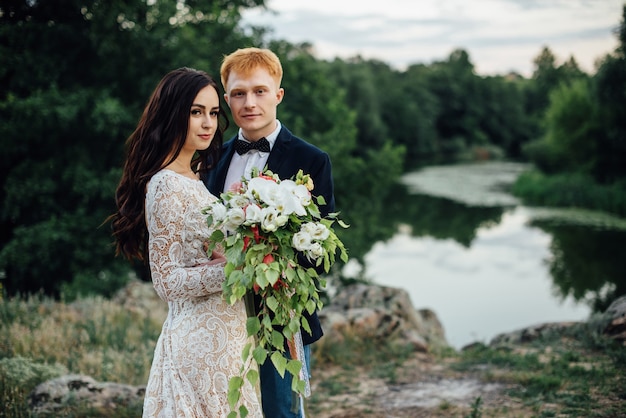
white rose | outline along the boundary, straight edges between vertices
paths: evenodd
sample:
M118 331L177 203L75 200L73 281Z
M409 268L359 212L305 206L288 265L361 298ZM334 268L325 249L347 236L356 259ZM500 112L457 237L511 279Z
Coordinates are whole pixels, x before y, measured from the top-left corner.
M221 203L215 203L211 208L211 214L213 218L214 223L223 221L225 219L227 212L226 206Z
M314 226L311 233L313 240L319 241L323 241L327 239L329 237L330 233L328 229L324 224L320 223L314 223Z
M226 227L232 230L234 230L245 222L245 214L243 209L239 207L234 207L227 211L227 216Z
M279 213L279 214L276 218L276 224L278 227L282 227L283 226L288 222L289 218L288 216Z
M311 259L316 259L322 256L324 252L323 248L320 243L316 242L312 244L311 244L310 248L307 251L307 256Z
M234 195L229 201L229 205L234 208L235 207L242 208L246 207L250 203L247 197L243 195Z
M261 209L261 215L262 219L261 222L261 227L264 231L268 232L272 232L277 230L279 226L278 223L279 212L275 208L271 207Z
M298 251L304 251L308 250L311 246L311 236L305 230L301 230L295 234L292 239L292 246Z

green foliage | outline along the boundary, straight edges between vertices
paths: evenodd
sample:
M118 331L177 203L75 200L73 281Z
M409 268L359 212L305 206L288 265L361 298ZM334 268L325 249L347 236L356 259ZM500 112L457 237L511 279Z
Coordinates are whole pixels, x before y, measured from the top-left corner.
M528 171L519 176L512 188L512 193L520 197L529 204L539 206L579 207L605 211L622 217L626 216L626 180L609 185L601 185L588 175L580 173L565 173L548 176L539 171Z
M0 119L7 122L0 126L0 272L3 293L39 292L70 298L89 293L109 295L126 282L130 273L147 280L146 268L114 257L108 225L102 223L114 208L114 191L121 172L125 139L130 135L152 88L165 73L182 65L202 69L217 77L223 54L247 45L266 46L276 51L283 63L286 94L278 118L296 134L329 152L333 166L337 208L351 229L337 232L355 260L361 261L374 243L389 238L397 229L397 223L388 219L389 207L394 204L394 185L402 172L430 163L470 158L519 158L525 155L545 173L582 172L603 185L618 184L626 175L626 60L624 56L626 30L621 22L618 49L603 59L595 77L584 74L572 58L561 64L547 46L535 58L535 72L530 80L515 74L492 77L477 76L468 53L460 48L442 60L397 71L385 63L357 57L329 62L316 59L309 44L294 45L269 38L267 28L241 26L241 11L266 4L264 0L211 1L115 0L85 4L77 0L15 1L0 4ZM621 206L622 199L610 197L611 205ZM237 130L232 123L229 135ZM337 276L340 264L331 273Z
M263 5L262 0L192 2L146 1L141 0L96 2L88 5L72 0L29 1L23 0L0 5L0 43L3 49L0 59L0 118L10 122L0 126L0 145L4 150L0 159L0 249L0 270L4 279L3 288L8 294L43 291L47 294L72 298L79 294L94 293L109 295L126 282L129 270L134 268L139 278L144 276L144 269L115 258L109 228L102 223L114 211L114 193L121 171L125 140L132 131L150 92L163 74L179 66L193 66L217 74L224 48L233 49L249 41L239 26L241 8Z
M8 386L17 386L29 391L39 384L50 379L55 378L67 373L67 369L63 366L58 364L49 365L35 362L25 357L18 356L16 357L0 359L0 375L2 376L4 384Z
M606 56L601 62L596 75L589 80L581 75L573 60L558 68L554 64L554 55L546 48L537 60L538 68L535 74L536 81L535 88L543 90L542 97L546 98L545 135L541 140L526 146L526 155L546 174L565 173L580 173L593 178L595 182L602 184L618 183L626 177L626 82L626 58L623 53L624 45L620 44L614 54ZM626 39L626 6L624 6L623 19L620 26L619 39Z

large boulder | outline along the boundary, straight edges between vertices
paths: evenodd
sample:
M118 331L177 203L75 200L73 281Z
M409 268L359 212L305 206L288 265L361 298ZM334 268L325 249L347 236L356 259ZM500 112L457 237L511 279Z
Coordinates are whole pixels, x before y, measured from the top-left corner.
M141 405L145 392L145 386L134 386L110 382L99 383L89 376L81 375L65 375L45 382L37 386L30 394L29 401L31 409L37 416L48 417L56 417L69 406L80 405L99 412L103 416L116 416L116 411L120 406Z
M374 285L354 284L344 288L334 296L329 304L323 308L319 315L327 338L338 341L348 336L412 344L415 350L425 352L434 347L448 347L443 328L435 313L427 309L417 310L413 307L407 292L401 289Z
M621 342L626 346L626 294L613 301L605 313L608 323L603 330L605 334L614 339Z

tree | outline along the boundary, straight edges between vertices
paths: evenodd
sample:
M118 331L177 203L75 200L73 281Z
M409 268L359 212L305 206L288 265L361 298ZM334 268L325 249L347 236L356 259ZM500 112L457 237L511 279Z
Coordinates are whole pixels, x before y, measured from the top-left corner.
M43 291L56 297L64 290L70 295L85 291L111 292L125 281L130 265L114 257L109 229L103 222L113 210L114 191L119 178L125 138L131 133L150 92L162 75L179 66L194 66L216 74L223 52L252 42L239 26L241 8L264 5L264 0L212 1L118 0L85 2L78 0L15 0L0 2L0 118L9 122L0 126L0 145L3 151L0 161L1 202L0 225L1 236L0 267L7 293ZM139 275L145 270L135 266Z
M614 53L605 57L601 62L596 75L593 80L594 86L593 90L598 106L597 116L599 125L603 127L598 133L596 139L598 146L597 164L593 171L594 178L603 183L610 183L626 178L626 48L626 5L624 5L620 25L617 33L618 45Z

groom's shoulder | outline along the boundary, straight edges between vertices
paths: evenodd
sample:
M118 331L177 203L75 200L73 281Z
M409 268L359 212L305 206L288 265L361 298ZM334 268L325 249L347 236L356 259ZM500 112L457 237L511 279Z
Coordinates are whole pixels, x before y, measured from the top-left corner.
M291 149L295 152L303 152L309 154L326 154L326 152L304 139L296 135L295 135L284 126L283 126L279 135L281 137L288 143Z

